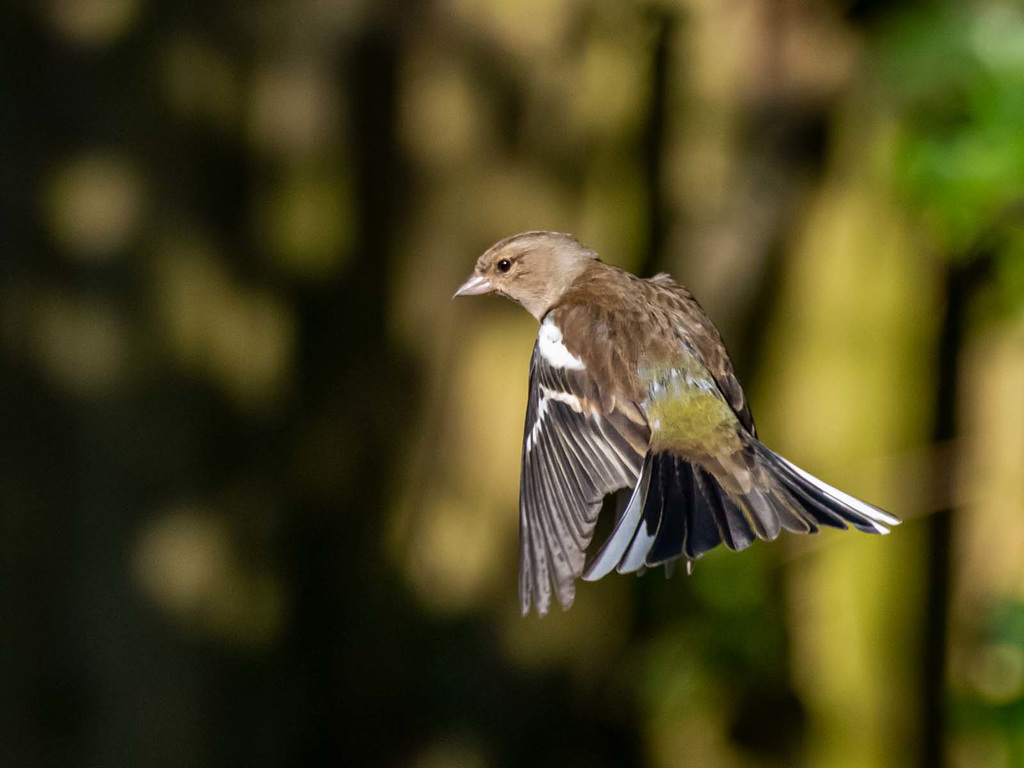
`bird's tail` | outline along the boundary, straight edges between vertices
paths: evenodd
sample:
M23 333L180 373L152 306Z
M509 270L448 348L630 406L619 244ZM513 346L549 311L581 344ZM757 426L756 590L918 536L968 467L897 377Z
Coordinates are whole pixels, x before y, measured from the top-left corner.
M845 529L849 525L865 533L889 534L889 527L901 524L899 518L875 506L851 496L813 476L767 448L763 444L757 443L756 449L761 460L792 501L796 502L800 511L814 522L833 527Z
M745 549L756 538L774 540L782 528L797 533L816 533L821 525L843 529L849 526L868 533L884 534L901 520L875 506L858 500L807 473L753 439L744 452L742 465L733 465L744 480L738 483L736 475L721 466L709 469L668 452L648 453L639 478L625 509L607 540L585 571L583 579L595 580L614 569L624 573L673 561L683 556L691 562L721 543L734 550Z

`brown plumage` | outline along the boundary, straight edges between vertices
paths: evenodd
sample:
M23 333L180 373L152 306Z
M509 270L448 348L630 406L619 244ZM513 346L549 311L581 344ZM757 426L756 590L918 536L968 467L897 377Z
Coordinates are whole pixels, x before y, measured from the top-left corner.
M533 605L542 616L549 609L552 584L563 609L573 604L576 578L597 579L614 568L624 573L684 558L688 565L721 542L738 551L757 538L774 540L781 529L813 534L820 524L882 534L899 520L808 475L766 448L758 440L750 410L718 332L691 293L663 273L647 280L606 264L568 234L529 231L503 240L486 251L456 296L497 293L518 302L542 323L530 365L530 384L521 473L520 514L521 545L520 596L524 615ZM630 488L630 498L607 542L586 559L604 495Z

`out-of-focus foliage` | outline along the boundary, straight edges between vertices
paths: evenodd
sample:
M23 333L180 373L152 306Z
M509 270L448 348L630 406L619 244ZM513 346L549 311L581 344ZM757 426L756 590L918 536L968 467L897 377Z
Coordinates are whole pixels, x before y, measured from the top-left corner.
M966 668L961 671L962 685L953 701L954 718L959 729L969 736L962 741L964 753L978 761L999 761L1014 766L1024 763L1024 602L1007 601L996 605L985 625L974 627L976 650Z
M1009 0L1002 2L944 2L898 15L879 40L880 64L901 127L896 180L914 206L920 209L926 230L938 251L962 258L976 257L981 250L995 257L1000 297L1004 310L1024 306L1024 19L1024 6Z

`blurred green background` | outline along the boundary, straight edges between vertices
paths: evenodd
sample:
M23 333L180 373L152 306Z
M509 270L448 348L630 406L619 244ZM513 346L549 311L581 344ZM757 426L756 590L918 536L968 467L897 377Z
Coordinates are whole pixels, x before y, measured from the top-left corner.
M404 0L265 0L162 4L145 0L44 0L3 4L0 29L0 764L14 766L711 766L1024 766L1024 6L1012 0ZM522 620L516 599L518 466L533 319L506 301L448 299L486 245L517 230L573 231L610 262L644 274L667 269L694 291L723 331L766 442L815 474L906 519L887 539L834 532L707 556L689 577L610 578L582 586L572 612Z

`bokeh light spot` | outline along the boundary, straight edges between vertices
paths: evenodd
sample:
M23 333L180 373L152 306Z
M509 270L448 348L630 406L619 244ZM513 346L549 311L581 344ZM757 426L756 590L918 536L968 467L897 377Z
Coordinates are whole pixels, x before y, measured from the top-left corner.
M256 414L265 411L281 398L287 387L294 351L295 323L290 306L272 292L242 284L229 275L215 251L201 242L183 237L168 246L156 273L159 319L173 349L180 361L193 370L206 376L223 390L241 410Z
M181 37L173 40L165 46L161 64L161 74L164 97L174 111L185 118L208 121L212 125L227 129L236 126L239 110L240 92L239 81L240 77L233 62L225 53L199 39L191 37Z
M506 48L528 59L539 55L555 53L572 20L574 11L578 4L574 2L548 2L544 0L518 0L512 3L505 0L448 0L446 12L474 26L497 41Z
M219 639L241 647L262 647L276 638L283 626L285 605L280 581L271 574L243 567L228 526L216 510L194 505L184 505L170 509L148 523L139 536L134 553L134 572L137 586L161 609L187 626Z
M334 88L324 71L307 63L289 62L273 67L268 67L258 72L252 84L248 106L247 125L250 140L258 149L290 156L304 156L321 149L336 137L338 121Z
M107 391L117 383L122 375L127 354L126 328L122 320L108 304L51 292L40 297L34 306L32 325L32 345L41 367L48 376L65 390L83 396L99 395Z
M68 41L87 47L96 47L110 44L126 33L136 20L141 10L140 0L47 0L44 7L47 18L54 29Z
M407 74L401 108L401 130L404 142L418 158L441 168L450 167L451 163L464 161L480 150L492 133L488 110L465 72L454 65L438 65L436 55L425 55L422 62L414 62Z
M483 751L473 738L461 734L459 735L442 738L428 745L416 758L412 764L413 768L486 768L489 764L484 755Z
M985 698L994 703L1003 704L1014 701L1024 696L1024 648L1010 643L999 643L984 646L974 659L970 672L971 681L975 689Z
M115 154L86 154L69 162L56 172L49 185L47 200L50 226L56 240L68 253L79 260L96 262L112 258L128 245L137 231L143 206L143 184L138 172L128 160Z
M436 500L434 507L420 518L415 543L407 552L407 570L413 587L423 603L436 610L444 612L464 611L481 603L486 597L495 580L497 566L501 561L500 546L503 542L502 531L491 524L492 516L478 507L447 498Z
M228 578L230 548L225 527L205 510L184 507L175 510L152 522L143 532L137 547L135 567L137 577L141 588L162 607L175 614L187 614L197 611Z
M304 279L324 279L337 271L347 254L352 234L352 208L345 179L337 174L312 173L298 173L268 193L257 207L256 225L257 233L265 242L277 263L294 276Z

